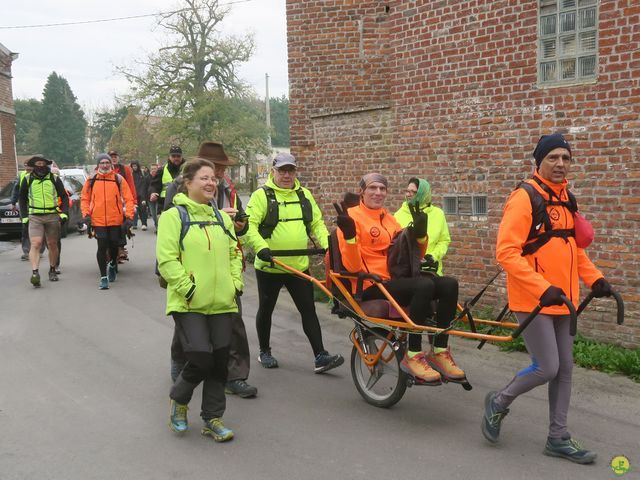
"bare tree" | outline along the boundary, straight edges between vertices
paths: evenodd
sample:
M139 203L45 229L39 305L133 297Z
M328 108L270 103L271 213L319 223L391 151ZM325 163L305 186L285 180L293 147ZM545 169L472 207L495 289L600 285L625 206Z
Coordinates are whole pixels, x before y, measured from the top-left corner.
M167 34L167 42L156 52L136 64L143 67L139 72L127 67L119 67L119 71L132 83L133 96L148 113L154 113L178 115L191 113L198 110L200 103L205 102L211 92L221 93L227 96L240 96L246 88L237 75L238 66L249 59L255 49L252 35L223 37L219 30L220 24L229 12L229 7L222 6L218 0L181 0L184 8L159 16L158 24Z

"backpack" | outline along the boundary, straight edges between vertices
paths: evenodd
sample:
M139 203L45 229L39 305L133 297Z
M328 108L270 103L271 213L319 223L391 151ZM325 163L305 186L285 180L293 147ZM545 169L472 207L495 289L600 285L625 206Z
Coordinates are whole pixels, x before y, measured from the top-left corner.
M179 241L180 249L184 251L184 246L183 241L187 234L191 226L197 225L201 228L208 226L219 225L223 229L224 233L234 241L238 241L236 237L225 227L223 218L220 212L213 202L210 204L215 212L216 221L192 221L189 216L187 209L182 205L175 205L171 208L177 209L181 223L181 227ZM159 271L157 259L156 258L155 269L155 273L158 277L159 283L162 288L166 289L168 285L166 281L161 275Z
M297 221L302 220L305 225L307 236L311 238L311 225L313 218L313 212L311 202L305 195L301 187L295 190L298 197L298 201L286 201L282 202L283 205L296 204L300 204L301 208L301 218L283 219L279 219L279 203L276 198L274 189L267 186L263 186L267 201L267 212L265 217L258 228L260 235L265 239L270 238L274 230L279 222Z
M121 196L122 194L122 189L121 185L123 177L119 174L116 173L115 178L115 180L107 179L103 177L99 178L100 179L97 178L97 174L94 174L89 180L89 185L90 187L89 192L91 192L92 191L96 181L98 180L102 181L106 182L110 182L115 181L118 187Z
M553 191L537 177L532 178L549 195L546 199L534 186L527 182L521 182L515 189L521 188L525 190L529 196L532 209L532 222L526 242L532 242L525 244L521 256L533 254L554 237L560 237L565 239L576 236L575 228L571 229L553 229L547 210L547 206L561 206L567 208L575 217L578 213L577 201L573 193L567 190L569 202L561 201ZM544 232L540 233L542 225L544 228Z
M417 241L409 228L404 228L394 236L387 251L387 266L392 279L399 278L410 278L420 276L421 268L421 256Z

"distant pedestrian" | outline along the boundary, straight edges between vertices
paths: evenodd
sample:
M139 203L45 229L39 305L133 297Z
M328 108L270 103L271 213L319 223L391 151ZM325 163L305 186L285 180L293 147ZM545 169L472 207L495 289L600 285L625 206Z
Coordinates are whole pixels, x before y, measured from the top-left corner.
M147 231L147 207L148 189L150 180L148 176L145 175L138 161L132 161L130 165L131 167L135 185L137 198L137 207L133 221L133 229L137 228L138 218L139 217L142 225L140 230Z
M99 289L104 290L109 289L109 284L116 280L118 271L117 257L122 227L128 228L132 222L134 209L133 207L134 201L128 184L121 175L115 173L110 155L100 153L96 158L98 168L96 173L85 182L81 196L81 206L84 222L97 240L98 248L96 256L100 272ZM125 211L126 217L122 218Z
M50 167L53 162L39 155L30 158L27 163L33 170L21 185L19 194L20 212L23 219L28 217L31 248L29 254L32 269L31 284L35 287L41 287L41 281L39 272L40 254L41 245L45 237L49 251L49 263L50 267L48 277L50 281L58 281L56 270L59 255L58 242L61 232L61 221L68 217L69 200L61 179L53 174ZM58 198L62 200L58 205Z
M158 202L157 210L158 214L164 210L164 200L166 196L166 188L178 175L182 166L185 161L182 154L182 149L176 145L172 145L169 150L168 160L163 166L159 168L157 174L152 177L149 188L151 202Z
M149 168L149 186L147 194L147 199L149 206L150 213L154 223L154 232L157 233L158 219L158 200L159 196L154 197L151 191L151 184L154 180L158 173L159 167L157 164L151 164Z
M34 169L25 162L25 170L20 171L16 179L13 187L10 201L12 205L12 209L15 213L19 211L18 207L20 188L22 184L32 171ZM29 237L29 231L28 216L26 216L21 219L22 230L21 228L21 246L22 250L21 261L28 261L31 245ZM40 253L41 255L44 251L46 246L46 242L42 242Z
M113 171L123 177L127 183L133 199L133 204L126 207L131 210L137 208L137 195L135 183L131 167L120 162L120 157L118 151L114 150L110 150L108 154L112 160L113 166ZM118 263L122 263L128 260L128 252L126 248L128 230L124 226L124 220L128 213L123 212L123 226L120 231L118 255L117 259ZM135 212L129 212L133 215Z

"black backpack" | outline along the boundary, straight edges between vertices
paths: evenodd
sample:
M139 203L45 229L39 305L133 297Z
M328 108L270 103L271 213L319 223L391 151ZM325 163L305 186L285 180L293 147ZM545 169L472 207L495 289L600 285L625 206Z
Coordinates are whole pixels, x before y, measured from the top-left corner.
M569 200L568 202L560 200L552 190L538 178L534 176L533 180L546 192L549 198L545 198L534 186L527 182L522 182L515 188L520 188L525 190L529 196L532 209L532 222L528 236L526 245L523 247L522 256L533 254L554 237L558 237L566 239L570 237L575 237L575 229L553 229L552 224L547 211L547 206L560 206L566 208L574 215L578 210L576 198L568 189L567 192ZM544 232L540 233L542 226L544 226Z
M274 230L279 222L300 221L304 222L307 234L311 239L311 225L313 218L313 212L311 202L305 195L301 187L295 190L298 197L298 201L285 201L280 203L283 205L300 204L302 217L290 219L279 219L279 203L276 198L275 192L272 187L263 186L267 201L267 209L266 216L260 224L258 230L261 236L265 239L270 238Z
M392 279L399 278L410 278L420 276L421 268L421 260L420 249L413 233L410 228L404 228L394 236L387 252L387 266Z

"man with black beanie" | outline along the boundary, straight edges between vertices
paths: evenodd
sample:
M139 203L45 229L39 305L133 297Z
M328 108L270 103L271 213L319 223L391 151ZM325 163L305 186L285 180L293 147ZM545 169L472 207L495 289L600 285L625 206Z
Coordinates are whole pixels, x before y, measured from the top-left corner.
M166 196L166 188L178 175L182 166L185 161L182 155L182 149L176 145L171 145L167 163L159 168L158 172L151 180L149 188L150 202L158 202L157 210L159 215L164 210L164 200Z
M570 402L573 360L573 338L570 334L569 310L564 302L569 301L577 308L579 300L579 279L589 286L595 297L611 296L611 287L602 274L589 259L584 249L577 245L576 226L577 205L569 192L566 177L573 162L571 147L560 133L540 137L533 154L536 167L535 175L514 190L506 203L497 238L496 259L507 273L507 287L509 307L521 324L537 306L543 307L522 334L533 364L516 374L512 381L499 391L488 392L485 399L485 411L482 421L482 432L486 439L494 444L498 441L502 419L509 413L508 407L518 396L548 382L549 418L549 433L543 453L581 464L593 463L597 454L580 446L571 436L567 429L567 415ZM533 206L534 202L541 204L543 212Z

